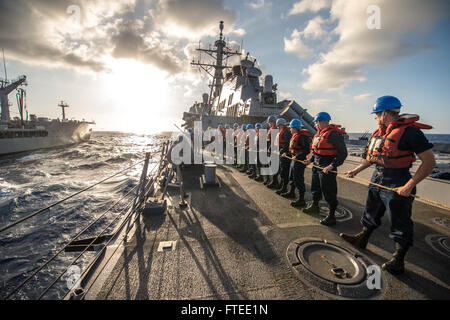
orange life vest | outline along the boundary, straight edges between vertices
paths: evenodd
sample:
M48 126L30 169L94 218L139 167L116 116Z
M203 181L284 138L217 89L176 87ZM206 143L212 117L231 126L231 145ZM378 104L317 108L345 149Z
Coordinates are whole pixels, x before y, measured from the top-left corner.
M341 125L334 125L332 124L317 132L313 139L311 147L312 152L317 155L326 156L330 156L337 155L337 151L334 145L327 141L329 137L332 132L336 131L342 134L346 134L346 132L340 129Z
M221 128L223 129L218 129L221 133L222 135L222 137L225 141L226 135L226 129Z
M392 123L386 128L385 126L381 126L373 133L368 141L366 148L366 160L381 165L386 168L409 168L416 159L414 152L411 150L399 150L398 147L399 142L407 127L414 127L420 129L431 129L432 127L425 124L417 123L419 116L409 114L400 115L400 120Z
M302 136L312 137L312 135L307 130L301 129L300 132L295 133L292 137L290 141L289 147L289 151L292 155L296 155L301 152L302 152L304 148L303 147L298 145L298 141L301 135Z
M278 145L281 149L282 148L290 141L284 139L283 137L285 132L289 130L287 127L283 127L279 132L276 139L278 141Z
M278 128L276 127L270 127L268 131L267 137L266 141L267 139L267 142L270 142L271 140L272 130L276 130Z

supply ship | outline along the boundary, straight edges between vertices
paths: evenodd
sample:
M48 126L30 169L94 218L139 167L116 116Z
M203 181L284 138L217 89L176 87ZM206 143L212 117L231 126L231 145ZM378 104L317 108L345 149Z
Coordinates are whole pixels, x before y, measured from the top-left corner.
M51 119L44 117L38 117L34 114L28 115L26 108L26 91L21 86L27 85L27 77L23 75L14 80L0 79L1 118L0 125L0 156L14 154L29 151L65 146L90 140L93 122L73 120L67 120L64 110L70 106L66 103L61 101L58 106L62 108L62 119ZM11 118L10 113L10 103L8 97L16 89L17 104L19 115L18 117Z

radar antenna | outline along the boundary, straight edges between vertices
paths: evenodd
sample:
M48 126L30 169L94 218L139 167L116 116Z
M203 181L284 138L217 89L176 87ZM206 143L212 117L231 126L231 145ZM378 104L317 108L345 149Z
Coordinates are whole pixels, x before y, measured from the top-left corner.
M214 45L216 48L215 50L211 49L204 49L200 47L196 50L200 52L204 52L214 59L215 63L214 64L202 63L200 59L196 62L193 60L191 63L192 66L198 66L202 69L212 77L212 82L209 86L211 87L208 104L210 106L214 98L219 96L222 88L223 82L223 69L230 68L232 67L223 64L224 60L226 60L232 56L237 55L241 55L240 50L232 51L232 49L228 47L226 42L223 37L224 22L220 21L219 27L220 31L220 35L218 40L216 40Z

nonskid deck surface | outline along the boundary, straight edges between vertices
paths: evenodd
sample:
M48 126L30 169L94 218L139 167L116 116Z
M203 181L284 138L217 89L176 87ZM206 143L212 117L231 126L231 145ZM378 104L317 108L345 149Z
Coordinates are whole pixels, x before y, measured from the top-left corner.
M359 223L368 187L344 179L338 178L340 204L352 213L353 219L340 222L333 228L320 225L318 216L305 214L289 205L290 200L280 197L261 183L256 182L229 166L218 167L217 173L222 187L200 187L199 178L203 172L203 166L192 166L182 169L186 191L189 195L187 208L181 209L178 205L180 199L177 190L171 190L168 197L169 205L166 215L145 216L137 223L134 235L121 249L108 273L103 272L86 298L91 299L326 299L336 298L300 280L293 271L286 256L286 250L293 241L300 238L320 238L355 251L351 246L340 240L339 232L357 233L361 228ZM448 219L448 212L415 201L413 212L415 224L415 243L406 257L406 274L395 277L383 271L387 289L377 298L386 299L450 299L449 258L433 250L425 240L426 236L432 234L450 235L449 229L445 225L433 223L435 218ZM382 226L375 231L366 250L359 251L379 266L390 258L395 245L389 238L389 221L384 217ZM161 252L157 249L161 241L176 241L175 249ZM310 179L310 169L305 174L307 185ZM307 193L307 200L312 197Z

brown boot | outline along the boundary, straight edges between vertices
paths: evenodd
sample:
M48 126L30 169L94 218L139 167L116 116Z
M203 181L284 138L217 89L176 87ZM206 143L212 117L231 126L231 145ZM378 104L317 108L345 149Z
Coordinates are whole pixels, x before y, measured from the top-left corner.
M405 270L404 265L404 259L407 252L409 248L409 246L404 246L398 243L396 243L396 250L394 254L392 259L382 265L382 269L387 271L394 275L403 274Z
M277 176L274 176L271 183L267 184L267 187L271 189L278 189L279 187L278 179Z
M295 193L295 189L296 189L294 185L292 184L291 184L289 192L282 193L281 196L285 198L294 198L296 194Z
M309 206L304 209L303 210L304 213L309 214L319 214L320 210L319 206L319 202L313 201Z
M363 230L359 233L355 235L350 235L342 233L340 233L340 237L341 237L346 241L353 245L362 249L365 249L367 245L370 236L374 229L373 228L363 227Z
M275 192L279 195L281 195L281 194L286 192L287 190L287 183L283 178L281 188Z
M293 202L290 203L291 206L298 208L302 208L306 206L306 203L304 199L304 193L299 193L299 196L297 200Z

